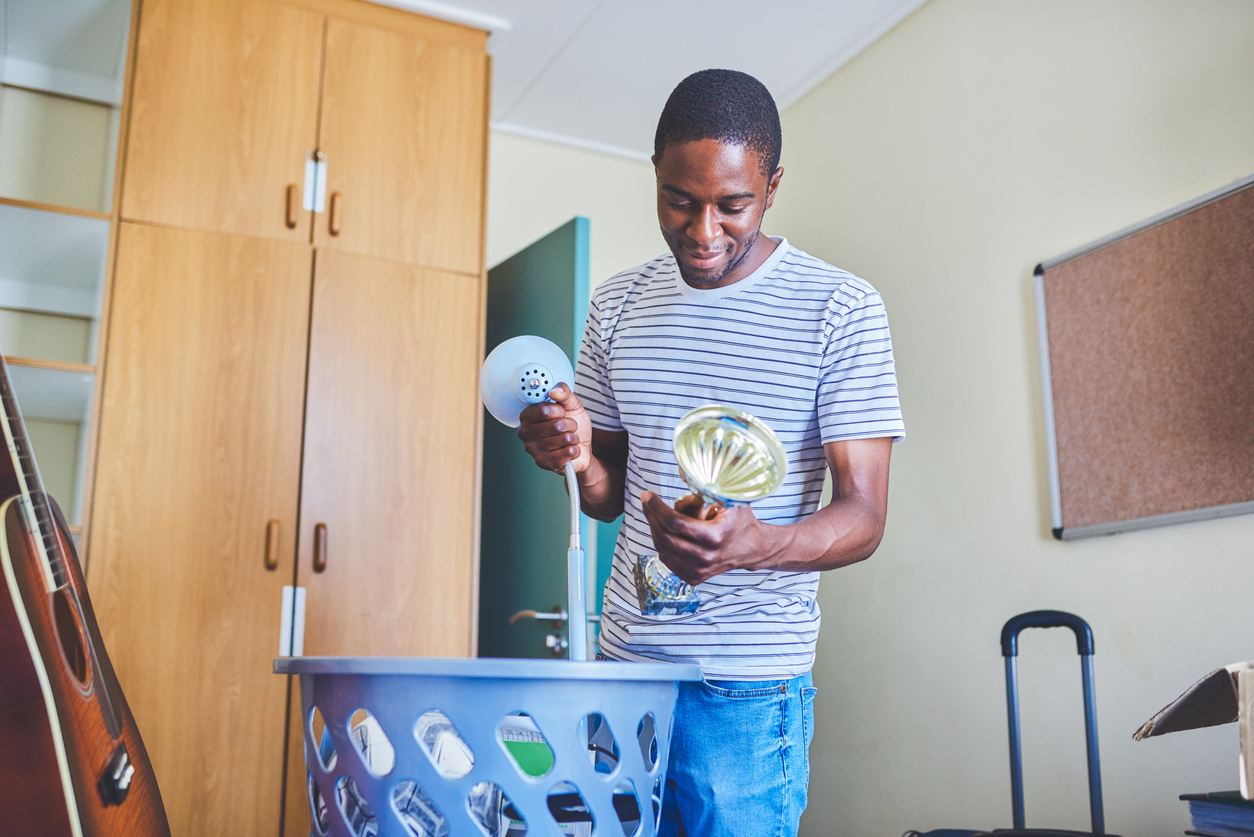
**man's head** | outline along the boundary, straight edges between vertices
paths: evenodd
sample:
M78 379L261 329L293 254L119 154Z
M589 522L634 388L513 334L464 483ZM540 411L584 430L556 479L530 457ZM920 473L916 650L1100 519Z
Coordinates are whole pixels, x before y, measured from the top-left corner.
M732 70L708 69L689 75L673 90L661 114L655 135L653 160L655 165L663 158L665 149L669 146L705 139L714 139L726 144L741 146L757 153L763 175L768 179L778 166L782 147L782 137L778 111L772 96L764 85L751 75Z
M783 170L778 168L781 146L780 120L772 96L760 82L747 74L728 70L705 70L687 77L673 91L664 108L657 128L653 160L657 174L659 223L687 284L700 287L717 287L734 283L759 266L773 247L758 242L762 217L771 204Z

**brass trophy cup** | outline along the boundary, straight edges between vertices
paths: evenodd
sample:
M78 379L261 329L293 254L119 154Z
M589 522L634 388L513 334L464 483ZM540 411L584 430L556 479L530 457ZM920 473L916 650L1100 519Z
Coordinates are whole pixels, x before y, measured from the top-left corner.
M674 450L681 474L693 494L675 501L676 510L689 516L708 520L723 508L745 505L768 496L780 486L787 473L787 458L782 444L770 428L752 415L722 405L706 405L689 412L678 423L674 432ZM697 612L700 602L699 591L674 574L655 554L640 556L633 571L641 612L650 615L671 612L680 614Z

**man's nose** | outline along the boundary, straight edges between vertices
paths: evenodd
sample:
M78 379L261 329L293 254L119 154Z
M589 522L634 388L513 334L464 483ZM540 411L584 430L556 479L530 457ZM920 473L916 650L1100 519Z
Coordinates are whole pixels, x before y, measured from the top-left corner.
M721 227L718 221L714 207L708 206L702 208L698 214L688 226L688 234L696 242L703 245L714 241L721 235Z

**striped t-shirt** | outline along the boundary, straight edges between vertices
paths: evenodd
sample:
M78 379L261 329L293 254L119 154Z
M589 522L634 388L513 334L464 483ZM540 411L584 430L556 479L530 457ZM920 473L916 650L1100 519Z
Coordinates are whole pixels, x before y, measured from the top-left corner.
M780 241L776 249L752 275L724 288L697 290L683 282L671 253L605 281L593 295L578 362L575 389L597 429L629 433L624 518L604 596L601 630L601 650L611 658L636 661L659 660L699 664L707 677L740 680L786 679L810 671L821 618L816 601L819 572L732 570L700 584L701 606L694 614L641 615L631 569L640 556L656 553L638 497L649 489L671 503L688 492L673 454L672 433L681 416L696 407L713 402L745 411L765 421L779 437L788 455L788 477L774 494L753 504L756 517L772 524L787 524L809 516L818 506L826 467L823 444L848 439L904 436L888 323L880 296L868 283Z

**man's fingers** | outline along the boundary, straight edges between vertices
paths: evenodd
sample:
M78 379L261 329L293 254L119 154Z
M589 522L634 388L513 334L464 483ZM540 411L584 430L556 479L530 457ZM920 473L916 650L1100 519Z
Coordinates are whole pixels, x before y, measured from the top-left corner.
M546 394L552 401L529 405L520 412L520 421L523 425L540 423L562 419L569 413L583 410L582 405L567 383L560 383ZM571 424L574 430L574 419Z
M679 513L692 518L701 518L700 511L705 502L699 497L693 494L688 494L675 501L674 508Z
M674 510L669 506L655 493L651 491L643 491L640 496L642 507L647 516L654 518L665 528L670 529L666 524L668 517L674 515Z
M692 520L678 513L655 493L650 491L642 492L641 498L642 506L655 516L659 524L668 531L683 534L687 533L686 524Z
M564 418L556 421L549 421L537 423L531 426L528 431L529 438L546 439L564 436L570 436L573 440L577 435L578 426L573 419Z
M561 382L548 393L548 397L558 405L568 411L582 409L582 405L570 386L566 382Z
M682 565L673 566L667 562L667 556L660 552L659 556L664 564L685 583L695 586L705 580L699 576L690 572L688 568Z
M577 446L561 446L548 450L537 449L533 446L528 446L527 451L531 456L536 465L543 470L562 474L566 463L578 459L581 449Z
M710 521L701 521L681 514L669 506L655 492L647 491L641 494L642 505L656 520L658 525L665 531L686 540L706 546L718 545L719 537L712 529Z
M570 449L575 445L574 450L578 451L578 438L573 434L560 434L562 435L553 436L535 440L534 445L537 450L543 452L564 452Z
M663 501L659 495L649 490L641 493L642 508L657 520L658 524L669 532L683 532L684 530L676 525L677 521L681 525L685 518Z
M688 584L696 584L706 580L709 576L705 575L705 568L709 566L709 551L668 533L655 533L655 546L664 564Z
M691 584L701 583L716 573L710 571L717 550L721 544L722 526L684 517L669 506L655 492L641 492L640 499L649 522L655 546L662 561L684 581Z
M536 424L562 419L566 414L567 410L558 404L547 403L533 404L523 409L519 416L521 424Z
M555 473L564 473L565 462L576 460L580 454L580 450L578 446L573 446L559 449L555 452L563 462L562 466L557 467L553 469Z

